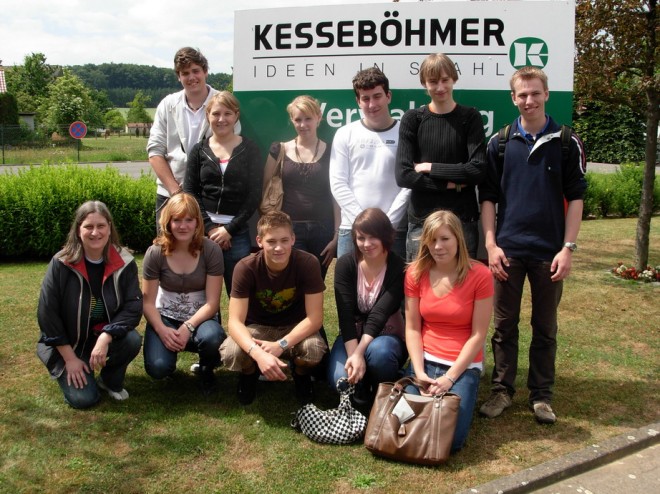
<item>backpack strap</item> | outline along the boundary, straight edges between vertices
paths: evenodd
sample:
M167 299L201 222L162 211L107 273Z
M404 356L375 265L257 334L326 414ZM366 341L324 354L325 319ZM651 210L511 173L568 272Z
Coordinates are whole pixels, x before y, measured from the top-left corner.
M562 153L562 164L565 165L568 163L569 156L570 146L573 130L570 126L562 125L561 130L560 136Z
M501 180L503 174L504 158L506 145L510 137L511 129L511 125L507 125L501 128L498 133L498 153L497 166L498 176Z

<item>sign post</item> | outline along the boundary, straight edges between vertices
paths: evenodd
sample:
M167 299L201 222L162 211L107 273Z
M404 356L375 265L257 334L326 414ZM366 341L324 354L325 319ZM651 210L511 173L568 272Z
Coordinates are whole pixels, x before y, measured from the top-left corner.
M76 139L78 143L77 146L77 150L78 162L80 162L80 151L81 141L85 136L87 132L87 127L85 123L81 121L75 121L70 125L69 129L69 133L72 138Z

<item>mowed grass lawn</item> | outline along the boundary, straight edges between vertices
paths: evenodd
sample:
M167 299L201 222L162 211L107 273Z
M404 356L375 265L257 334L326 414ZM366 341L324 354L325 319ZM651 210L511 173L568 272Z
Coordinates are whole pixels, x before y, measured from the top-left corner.
M560 312L559 344L554 407L560 420L553 426L539 426L527 409L525 386L529 337L529 304L525 301L521 322L521 351L515 405L495 421L476 417L466 447L443 466L432 468L401 464L373 457L361 444L337 447L314 444L288 426L296 405L292 383L260 383L256 403L242 408L235 397L236 376L224 370L218 371L220 392L204 399L187 367L196 360L190 354L181 355L175 377L164 382L155 382L145 374L141 354L129 367L126 385L132 397L121 404L104 397L99 406L87 411L75 411L64 404L60 390L33 353L38 332L35 316L38 292L46 266L44 262L0 264L0 492L176 493L201 492L236 493L446 493L459 491L538 464L658 420L660 413L659 363L660 287L616 280L608 271L618 261L632 261L636 219L584 221L570 279L566 282ZM333 340L337 332L331 273L327 281L325 326ZM652 221L651 260L660 265L660 217ZM320 382L316 387L319 406L334 407L336 400ZM479 406L489 393L489 376L482 379ZM488 355L488 369L492 368L492 357Z
M78 155L82 163L98 162L147 161L148 157L146 152L147 138L133 135L112 135L107 138L101 137L88 137L81 139L79 155L77 141L55 146L39 148L31 147L7 147L4 152L4 163L9 165L53 163L78 162Z

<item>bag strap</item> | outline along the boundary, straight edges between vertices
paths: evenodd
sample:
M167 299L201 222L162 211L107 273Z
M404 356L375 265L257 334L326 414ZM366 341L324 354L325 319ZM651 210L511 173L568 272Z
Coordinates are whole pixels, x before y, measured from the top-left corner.
M280 150L278 155L276 168L274 174L275 175L283 176L282 175L283 164L285 153L285 146L284 142L280 142Z

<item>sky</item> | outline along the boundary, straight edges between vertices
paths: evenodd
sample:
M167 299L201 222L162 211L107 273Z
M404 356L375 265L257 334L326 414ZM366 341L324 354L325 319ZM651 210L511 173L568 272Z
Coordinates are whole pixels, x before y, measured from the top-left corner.
M5 67L22 64L25 56L34 53L43 53L50 65L74 65L112 63L130 63L172 68L174 53L183 46L198 47L208 59L210 73L231 73L233 62L233 45L234 11L281 7L349 4L390 3L385 0L107 0L103 1L95 0L4 0L0 15L0 59Z

